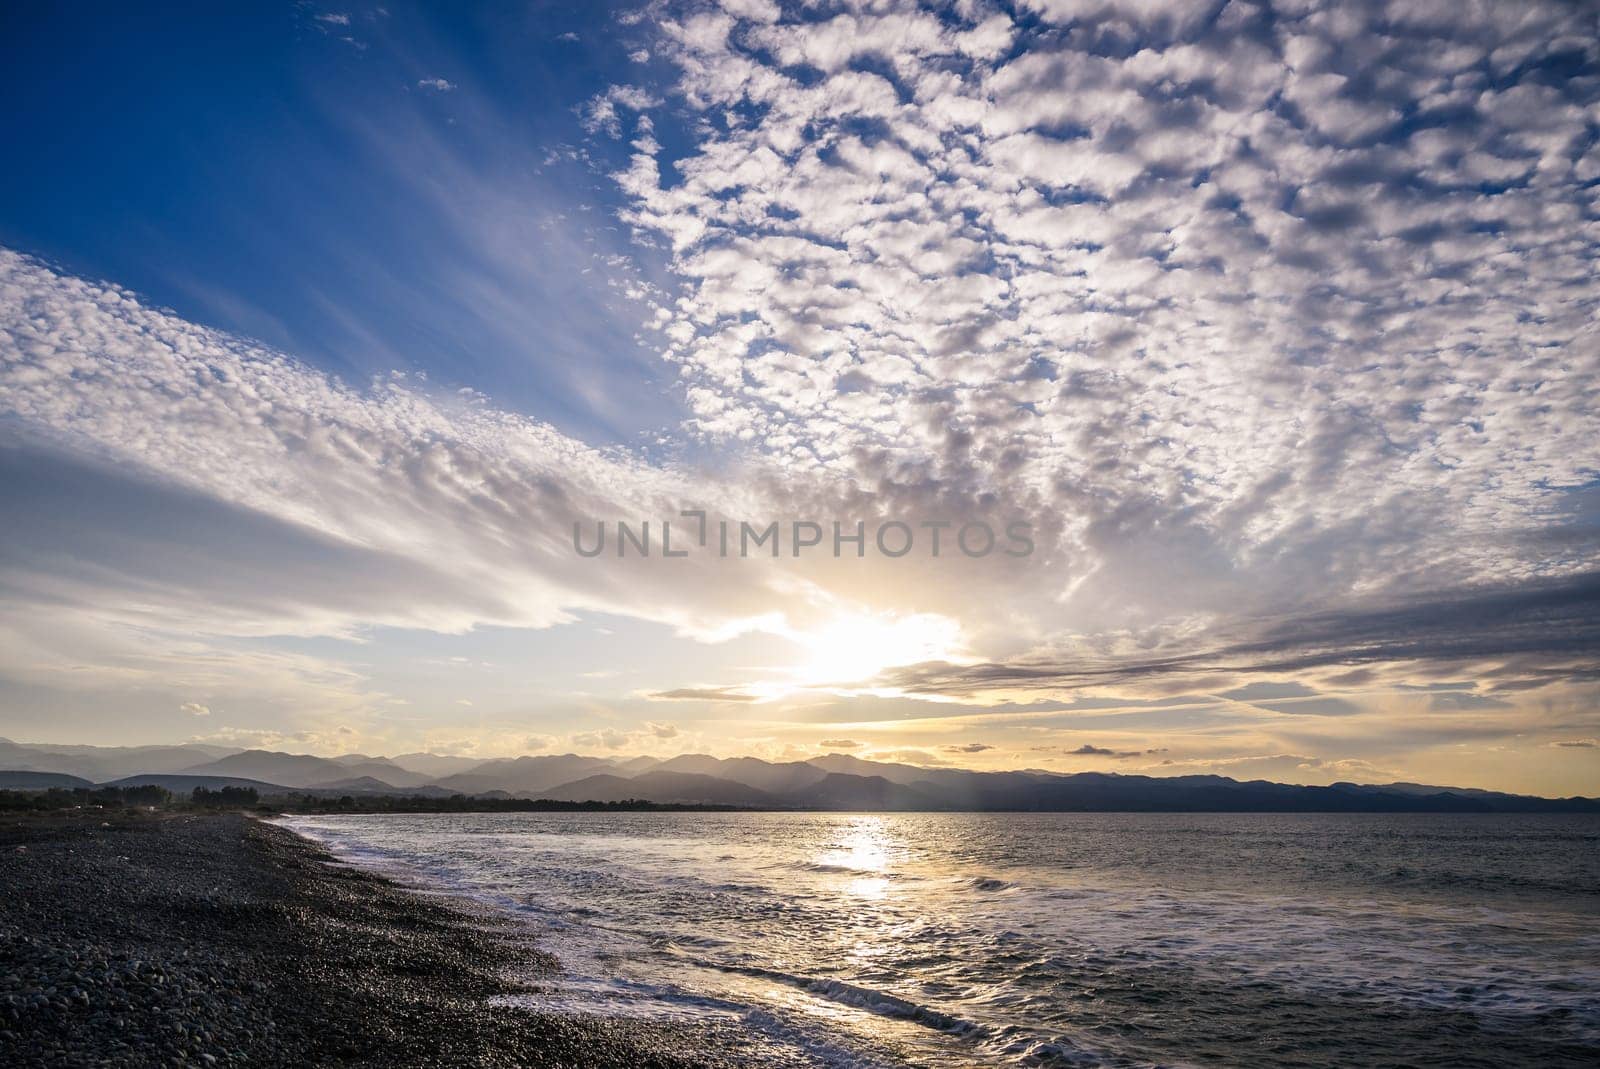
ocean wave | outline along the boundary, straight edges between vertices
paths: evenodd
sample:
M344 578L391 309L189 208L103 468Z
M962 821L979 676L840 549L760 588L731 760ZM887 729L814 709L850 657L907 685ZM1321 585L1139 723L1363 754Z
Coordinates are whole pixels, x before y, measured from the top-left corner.
M805 976L760 966L707 962L709 966L721 970L778 982L834 1002L881 1016L907 1021L952 1034L964 1036L983 1033L983 1026L952 1013L948 1013L884 991L834 978Z
M829 1001L880 1016L929 1028L965 1041L970 1050L990 1052L996 1061L1010 1062L1033 1069L1089 1069L1110 1064L1105 1054L1070 1042L1064 1037L1045 1038L1010 1028L999 1031L955 1013L949 1012L879 989L834 978L800 976L772 969L746 968L737 971L786 984Z
M973 820L921 818L896 832L909 845L881 853L897 871L886 872L836 849L837 829L823 816L802 827L796 818L730 818L715 829L738 849L703 850L714 837L702 820L633 816L581 822L620 833L614 846L595 833L560 851L520 836L452 838L452 822L411 829L404 822L330 818L313 833L353 863L434 875L459 890L508 894L540 915L540 940L578 974L651 980L678 993L571 988L565 1005L603 1014L611 998L622 1012L695 1013L691 994L718 994L752 1023L790 1051L803 1047L808 1064L839 1066L898 1064L860 1053L887 1036L914 1052L916 1065L1054 1067L1176 1065L1175 1054L1224 1065L1238 1034L1229 1013L1246 1013L1331 1054L1329 1064L1370 1064L1392 1045L1423 1050L1425 1022L1478 1022L1492 1049L1534 1058L1539 1052L1600 1044L1592 892L1517 899L1476 893L1475 852L1460 850L1445 860L1387 840L1305 846L1262 820L1239 818L1256 852L1278 864L1252 885L1187 854L1166 857L1172 836L1160 824L1097 817L1121 870L1081 864L1082 818L1045 822L1028 839L997 818L985 845ZM1577 882L1591 868L1570 834L1553 841L1535 872L1551 888ZM683 851L629 849L640 824L685 828ZM1476 1049L1447 1031L1446 1047L1453 1055ZM1413 892L1431 881L1471 895Z
M695 947L700 948L717 948L732 945L729 940L723 939L701 934L674 933L658 937L662 940L661 945L665 948Z
M982 1026L959 1016L939 1010L875 989L832 978L805 979L791 978L806 991L838 1003L880 1015L909 1021L956 1035L970 1035L982 1030Z
M988 876L976 876L965 881L965 885L972 889L987 892L999 892L1017 890L1018 885L1010 881Z
M902 878L902 874L890 871L886 871L868 865L856 866L845 864L809 861L789 862L786 867L797 870L817 873L872 877L893 880Z

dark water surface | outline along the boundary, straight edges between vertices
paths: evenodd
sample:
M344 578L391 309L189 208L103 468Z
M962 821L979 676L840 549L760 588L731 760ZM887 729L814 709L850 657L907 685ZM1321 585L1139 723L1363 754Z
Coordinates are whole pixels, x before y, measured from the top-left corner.
M526 1000L557 1011L730 1020L758 1035L772 1064L1174 1066L1600 1066L1600 818L1588 816L1033 814L730 814L583 813L309 817L285 821L350 858L423 884L492 900L525 914L569 970Z

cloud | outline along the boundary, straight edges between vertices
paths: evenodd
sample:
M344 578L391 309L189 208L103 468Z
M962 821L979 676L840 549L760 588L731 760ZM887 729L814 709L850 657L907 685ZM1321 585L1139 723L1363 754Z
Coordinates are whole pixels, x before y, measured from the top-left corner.
M1354 611L1383 592L1422 598L1485 587L1563 583L1600 549L1600 528L1551 523L1567 494L1595 478L1591 444L1600 423L1584 385L1600 373L1600 349L1589 343L1595 237L1562 221L1589 218L1593 166L1590 83L1544 73L1565 63L1594 74L1597 14L1566 3L1518 4L1514 47L1503 9L1477 6L1450 20L1421 19L1408 4L1358 4L1334 20L1311 7L1041 3L1038 24L977 7L936 13L909 3L776 23L766 13L664 9L652 55L676 72L659 86L618 86L664 122L679 108L687 144L641 136L615 176L637 234L667 250L684 295L657 308L662 348L684 376L693 434L847 480L912 510L975 488L1040 520L1058 634L1097 636L1232 618L1310 618L1319 605ZM589 109L590 125L620 137L621 113L607 94ZM1405 656L1395 635L1359 657ZM1475 620L1478 637L1533 642Z
M1402 776L1394 769L1361 758L1345 757L1320 757L1299 753L1264 753L1161 761L1159 767L1164 775L1220 775L1238 779L1268 779L1279 782L1307 784L1326 784L1341 781L1380 783L1394 782Z
M200 743L215 743L231 745L239 745L251 748L266 748L283 745L297 741L293 734L263 729L222 728L208 734L191 736L190 741Z
M1103 756L1123 759L1167 753L1167 748L1156 748L1140 750L1117 750L1084 743L1074 749L1064 749L1060 751L1070 756ZM1049 752L1058 748L1052 747L1034 747L1038 752Z
M599 748L612 751L650 751L658 748L661 743L677 740L683 740L675 745L680 747L688 742L681 728L676 723L645 720L638 728L605 727L591 731L575 733L569 736L570 745L583 749Z
M731 687L705 687L701 688L679 688L665 691L651 692L647 696L650 700L661 701L705 701L728 702L749 702L758 700L757 696L745 693Z
M335 26L347 27L351 24L351 19L349 15L344 13L323 13L314 16L315 20L322 23Z
M417 84L418 88L426 89L441 92L449 92L455 90L458 86L442 78L435 77L418 80Z
M1216 722L1267 733L1377 731L1364 690L1399 696L1450 729L1513 731L1559 690L1600 681L1600 529L1594 508L1600 348L1594 345L1593 124L1600 12L1555 1L1465 6L1440 19L1422 4L1289 5L1032 1L1009 9L883 2L838 12L741 1L720 8L666 3L629 15L627 49L651 55L578 109L590 143L561 157L611 168L624 231L595 266L627 289L642 343L662 357L688 416L636 449L604 446L408 374L345 383L292 356L182 320L121 289L0 252L0 465L9 517L0 557L0 669L9 679L74 690L164 686L157 710L201 692L231 715L252 688L307 717L370 716L387 701L353 670L250 646L286 635L371 639L376 630L559 626L589 612L656 621L694 640L820 635L851 612L934 613L954 621L963 654L880 672L874 691L955 703L1224 695ZM834 562L574 561L567 535L575 519L669 517L687 503L728 516L1027 518L1039 545L1028 563ZM437 194L425 201L486 255L452 321L510 324L476 349L565 320L583 324L539 348L556 352L603 320L599 301L552 316L528 310L528 293L572 271L587 238L547 247L521 181L499 184L431 141L423 127L350 133L407 147L384 158ZM645 397L637 364L569 378L587 359L537 365L551 396ZM768 688L683 687L633 697L747 703ZM1402 692L1439 678L1474 680L1472 691Z
M205 717L211 715L211 711L209 707L203 704L192 702L186 702L181 705L179 711L192 716L201 717Z
M1220 693L1221 697L1244 702L1256 702L1267 699L1279 699L1309 697L1315 696L1317 692L1303 684L1291 682L1257 681Z
M944 760L925 750L914 748L898 748L870 752L869 758L877 761L901 763L922 766L941 766L947 764Z
M0 249L0 408L10 419L0 438L0 480L17 519L0 551L0 575L37 602L81 606L85 615L212 634L349 634L359 627L398 626L457 633L485 623L539 628L571 620L574 609L648 618L652 602L674 628L722 637L830 611L833 603L787 561L733 568L709 555L661 569L576 560L572 525L592 517L674 517L685 501L725 514L777 513L768 476L753 472L753 489L711 481L690 470L651 466L620 451L591 448L539 422L431 392L425 383L396 374L358 390L284 355L147 307L126 291L60 275L25 257ZM98 561L93 573L63 563L70 555ZM780 584L788 607L773 613Z
M1481 679L1490 690L1514 691L1600 677L1600 572L1553 579L1413 594L1393 607L1312 613L1268 620L1238 620L1215 626L1211 643L1183 633L1164 640L1153 634L1136 649L1085 654L1063 657L1035 654L1009 661L963 665L925 664L890 670L880 680L912 692L977 695L996 692L1055 694L1083 690L1160 685L1173 692L1260 673L1280 674L1360 664L1422 662L1481 666ZM1341 698L1321 697L1305 684L1257 680L1220 693L1274 712L1341 715L1355 711L1355 706Z
M1592 739L1575 739L1571 740L1562 740L1550 744L1554 747L1561 748L1590 749L1600 747L1600 740Z
M832 739L823 739L818 743L819 747L831 750L849 750L862 748L863 743L847 738L834 738Z
M360 733L346 724L314 730L286 731L232 727L223 727L206 734L190 736L189 742L298 753L318 752L329 754L349 752L352 741Z
M1362 711L1360 706L1345 699L1333 697L1315 698L1284 701L1253 703L1259 708L1286 715L1339 716L1351 715Z
M575 734L570 737L574 745L587 748L602 748L612 750L620 750L630 745L636 737L631 733L615 729L607 728L596 731Z
M228 639L279 636L357 637L376 627L462 633L479 626L548 627L571 621L584 611L660 621L684 637L720 642L756 630L798 641L861 611L859 574L833 559L724 561L705 554L688 561L576 561L571 539L574 523L601 517L673 517L689 502L716 516L869 515L893 505L860 500L850 488L811 482L751 463L738 478L646 462L621 450L592 448L542 423L433 390L419 379L393 374L355 388L288 356L155 310L118 287L63 276L24 256L0 250L0 409L9 418L0 436L0 481L14 517L0 552L0 574L29 640L10 646L13 674L85 685L92 674L46 668L82 662L80 651L124 643L138 649L138 633L161 627L220 665L248 659L217 647ZM953 612L968 597L939 560L911 560L876 583L872 618L889 630L908 616L881 607L935 595ZM349 671L319 665L303 676L342 677L328 696L343 708L372 701ZM663 700L753 701L756 692L728 686L657 691ZM40 621L71 615L73 635ZM1002 580L1027 590L1027 576L995 571ZM104 679L128 679L125 661ZM312 660L282 658L297 673Z
M991 745L979 742L973 742L959 745L947 745L941 748L945 752L955 754L970 754L982 752L994 749Z
M620 137L622 130L622 110L638 113L659 105L661 100L642 88L626 85L616 85L590 99L580 110L583 126L591 133L602 131L614 138Z
M1434 711L1509 710L1516 708L1513 703L1492 696L1456 691L1432 694L1429 700L1429 710Z

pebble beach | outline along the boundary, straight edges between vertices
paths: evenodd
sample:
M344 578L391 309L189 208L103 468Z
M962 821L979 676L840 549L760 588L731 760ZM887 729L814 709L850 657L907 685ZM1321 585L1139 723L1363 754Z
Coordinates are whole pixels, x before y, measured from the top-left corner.
M302 1066L687 1067L741 1064L738 1037L656 1023L549 1015L490 1003L561 967L534 943L532 934L501 916L412 891L337 863L318 847L278 827L238 814L80 813L7 817L0 824L0 1064L16 1067L128 1066Z

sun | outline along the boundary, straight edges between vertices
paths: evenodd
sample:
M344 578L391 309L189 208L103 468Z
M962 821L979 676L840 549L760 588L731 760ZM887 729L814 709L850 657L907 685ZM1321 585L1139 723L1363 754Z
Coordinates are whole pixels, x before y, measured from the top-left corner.
M907 614L858 612L838 615L820 626L788 636L803 649L803 657L793 670L795 681L806 686L843 686L866 683L886 669L930 660L961 661L963 646L960 626L954 619L936 614Z

